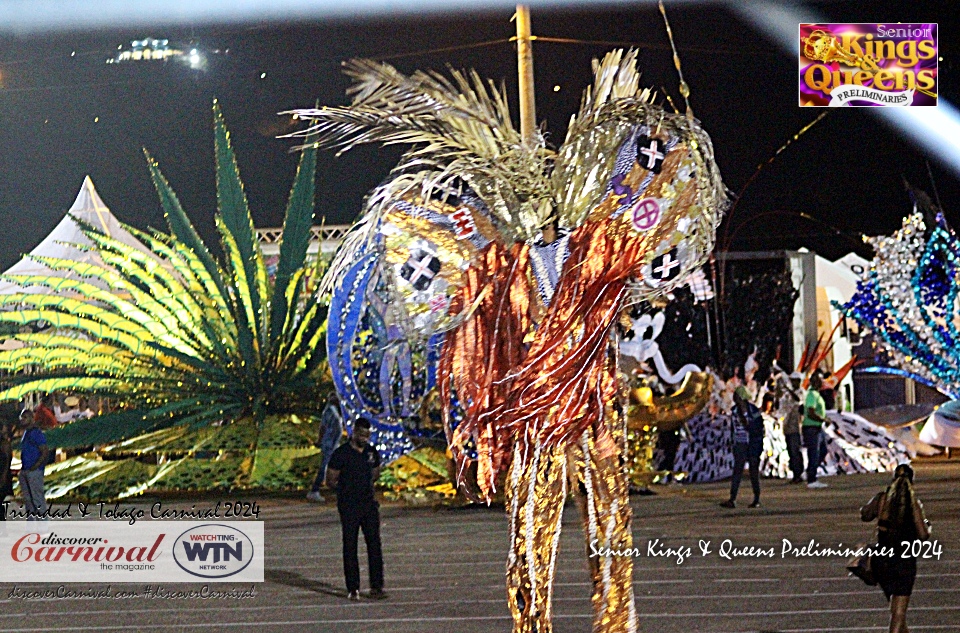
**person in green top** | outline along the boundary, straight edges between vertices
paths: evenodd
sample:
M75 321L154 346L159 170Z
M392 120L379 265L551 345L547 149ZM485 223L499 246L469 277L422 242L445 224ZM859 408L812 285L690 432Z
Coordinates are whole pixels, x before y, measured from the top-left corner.
M803 442L806 447L808 460L807 467L807 487L813 489L825 488L826 484L817 481L817 471L821 460L822 426L828 420L825 416L826 408L824 400L818 391L822 386L822 379L819 373L815 373L810 379L810 388L807 393L804 405L804 417L802 421L802 430Z

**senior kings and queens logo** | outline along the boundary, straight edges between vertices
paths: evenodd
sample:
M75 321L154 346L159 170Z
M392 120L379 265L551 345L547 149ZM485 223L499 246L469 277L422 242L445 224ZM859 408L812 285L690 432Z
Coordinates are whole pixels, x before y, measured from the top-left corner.
M799 105L820 107L855 106L936 106L938 91L938 25L934 23L856 23L852 24L799 24Z

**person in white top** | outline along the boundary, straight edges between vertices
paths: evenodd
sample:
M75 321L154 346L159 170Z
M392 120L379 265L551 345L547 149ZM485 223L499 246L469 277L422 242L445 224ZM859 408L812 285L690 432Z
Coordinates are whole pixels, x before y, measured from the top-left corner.
M89 418L94 416L93 411L88 408L80 409L81 401L77 396L69 396L63 399L64 405L70 408L64 411L57 402L54 406L53 411L59 424L63 424L75 421L81 419Z

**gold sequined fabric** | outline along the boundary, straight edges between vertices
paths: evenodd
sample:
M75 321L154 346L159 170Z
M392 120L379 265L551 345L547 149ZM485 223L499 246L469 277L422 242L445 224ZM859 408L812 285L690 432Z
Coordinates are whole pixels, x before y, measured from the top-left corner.
M507 584L508 602L514 621L513 633L547 633L551 632L553 580L560 535L563 508L567 493L566 459L565 449L558 447L544 451L542 446L522 447L519 442L515 447L514 458L508 474L505 499L509 514L511 543L507 565Z
M566 447L522 446L523 442L516 443L506 486L506 505L510 521L511 546L507 564L507 590L509 606L514 619L513 633L548 632L552 630L552 591L564 503L570 491L574 493L582 519L587 559L593 583L592 605L594 614L593 631L600 633L632 633L636 631L636 610L632 586L632 537L627 475L621 463L623 440L615 440L616 447L611 455L597 446L594 429L587 429L578 441ZM625 555L607 555L611 550ZM615 438L623 435L610 433Z

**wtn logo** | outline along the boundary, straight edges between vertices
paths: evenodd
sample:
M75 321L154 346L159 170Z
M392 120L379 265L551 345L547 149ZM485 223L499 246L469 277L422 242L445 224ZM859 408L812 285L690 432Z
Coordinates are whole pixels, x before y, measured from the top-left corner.
M228 543L193 543L182 541L188 562L195 562L199 557L199 561L208 562L208 556L211 551L213 552L213 558L212 563L219 563L221 559L225 562L230 561L232 558L238 561L243 561L243 541L237 542L235 547L231 547Z
M207 578L223 578L237 574L247 567L254 558L254 544L246 534L237 528L221 524L204 524L189 529L176 539L173 551L174 558L179 567L191 575Z

